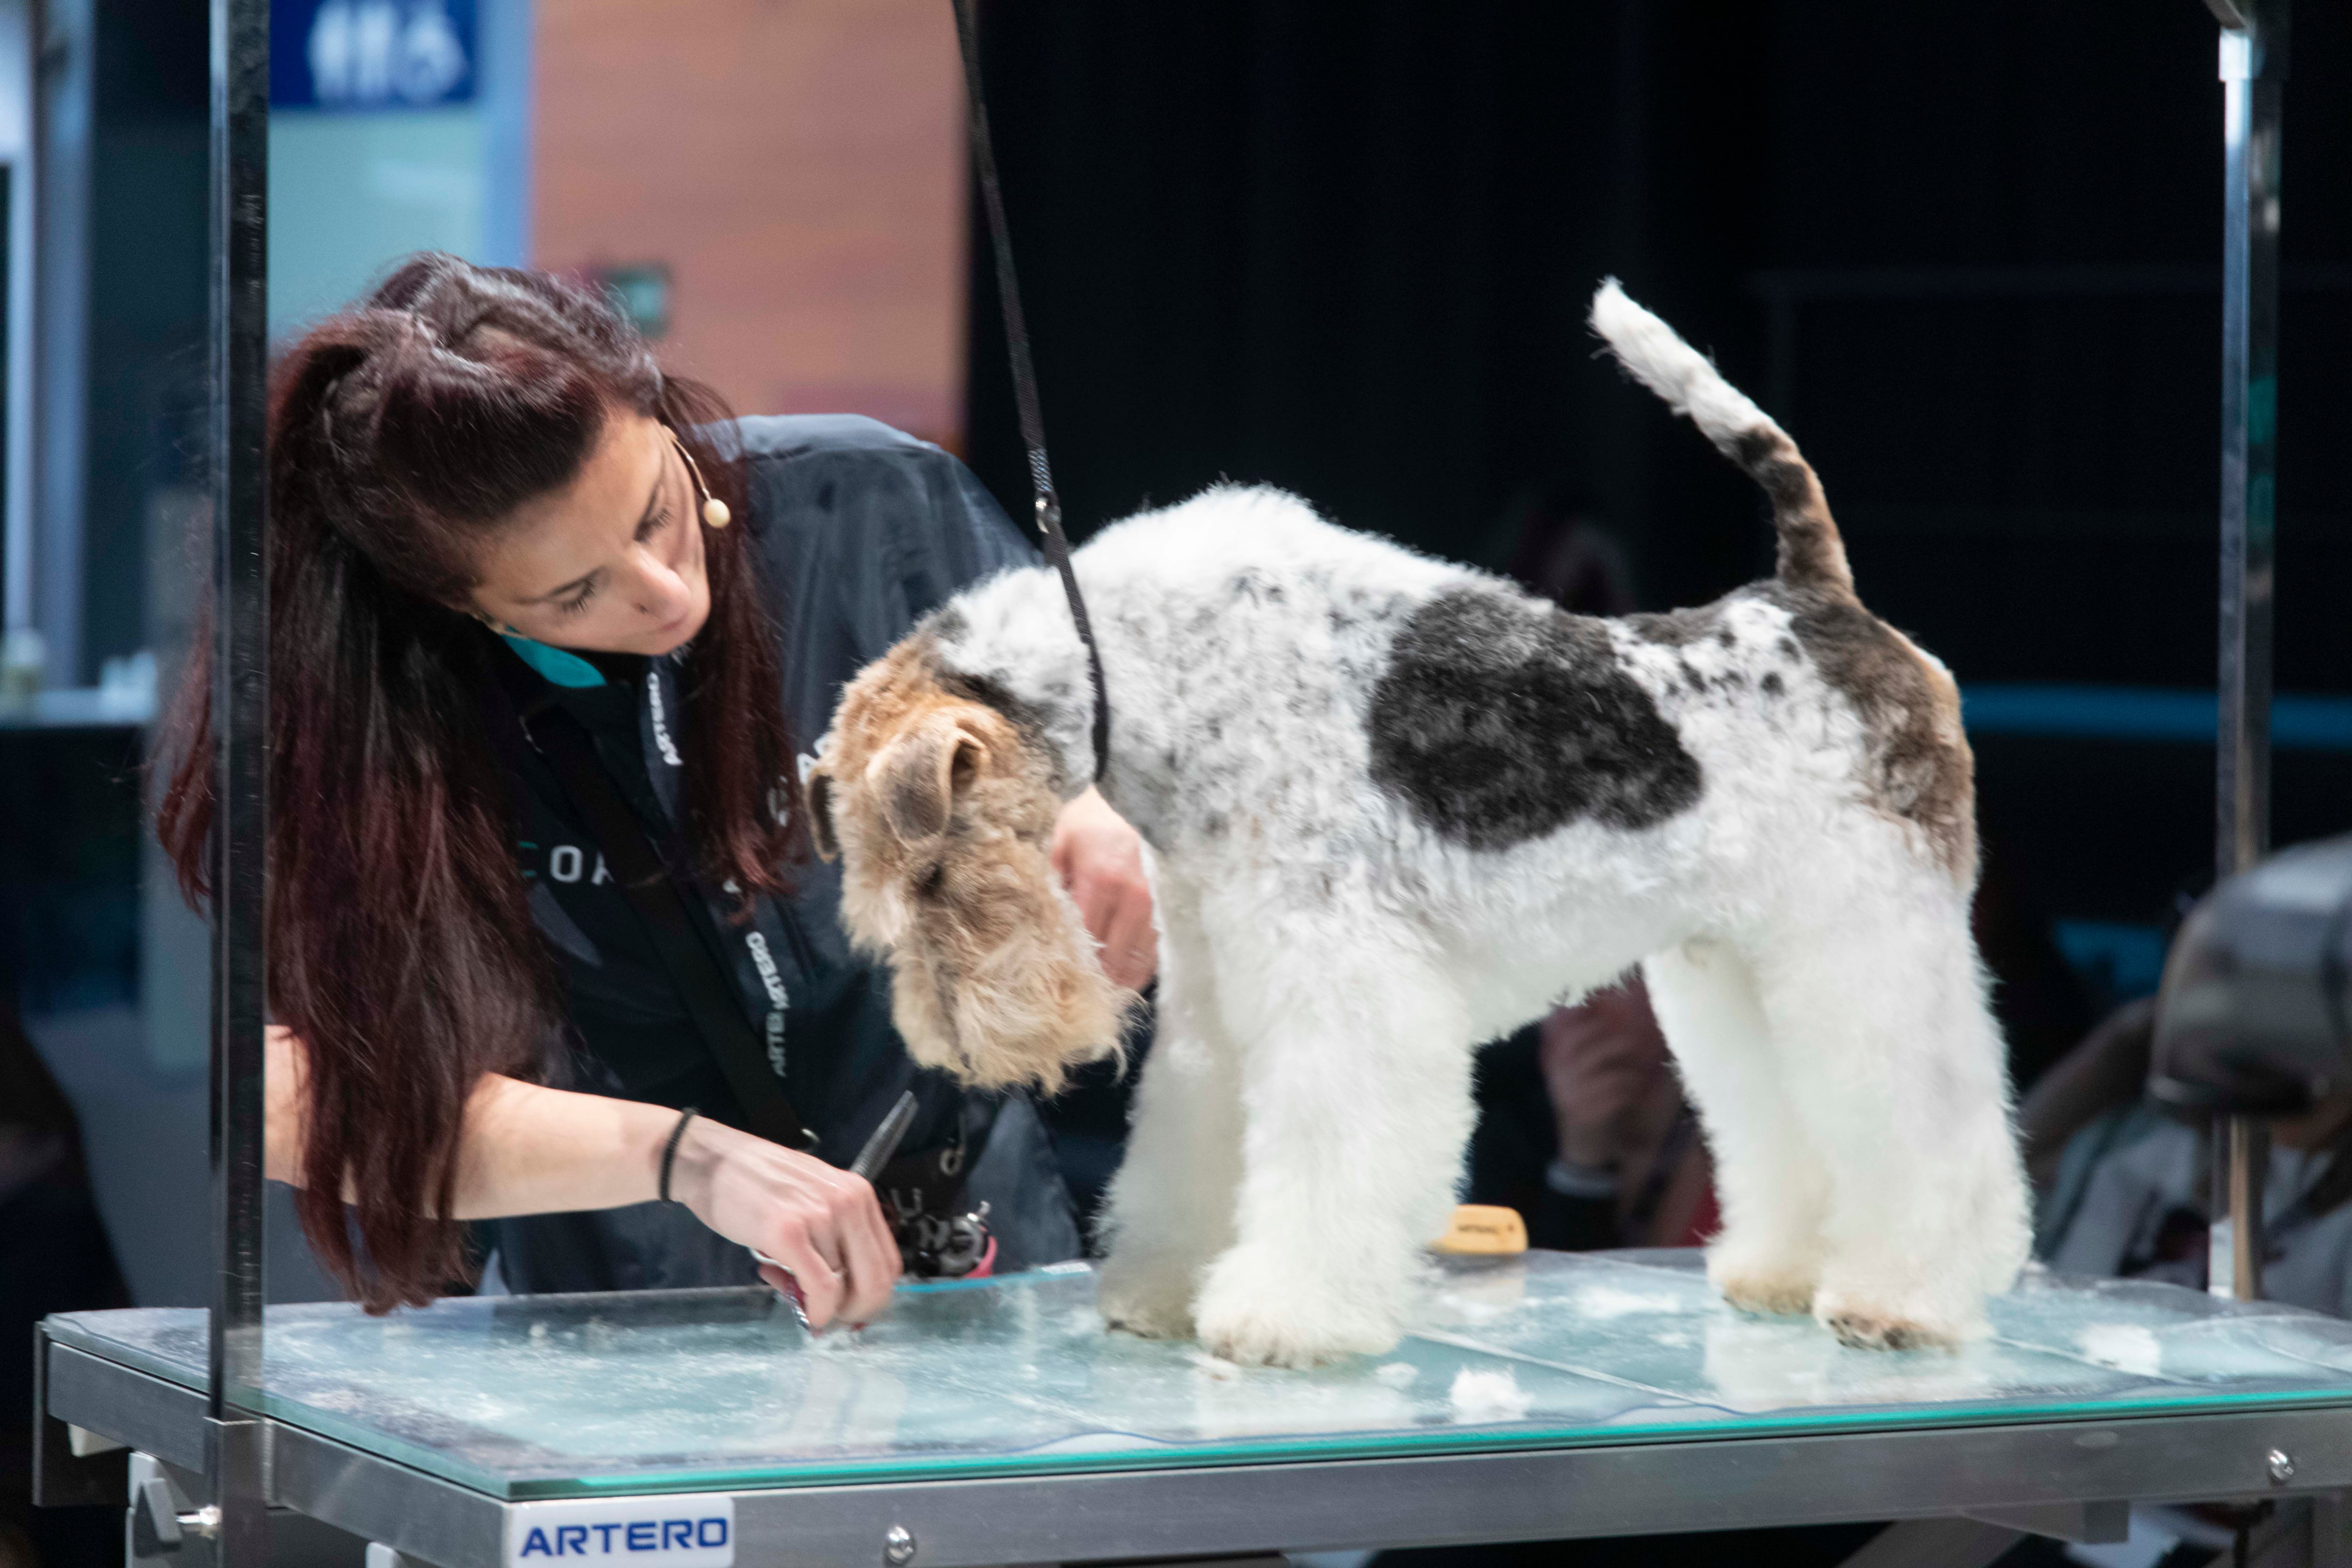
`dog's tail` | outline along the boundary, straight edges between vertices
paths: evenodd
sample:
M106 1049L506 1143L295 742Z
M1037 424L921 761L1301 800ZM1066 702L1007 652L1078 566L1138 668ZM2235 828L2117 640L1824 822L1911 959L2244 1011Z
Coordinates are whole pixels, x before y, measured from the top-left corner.
M1777 577L1785 584L1852 596L1853 582L1843 542L1817 477L1790 437L1659 318L1627 297L1614 279L1609 279L1595 292L1589 322L1628 372L1697 426L1712 443L1762 487L1772 501L1779 542Z

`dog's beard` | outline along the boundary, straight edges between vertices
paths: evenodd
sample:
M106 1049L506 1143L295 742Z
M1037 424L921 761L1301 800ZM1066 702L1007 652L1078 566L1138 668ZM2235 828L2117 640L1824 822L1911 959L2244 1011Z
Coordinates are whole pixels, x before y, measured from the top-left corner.
M1072 1068L1115 1053L1133 995L1110 983L1075 904L1061 886L1042 849L1024 844L986 868L964 867L953 888L909 898L889 956L894 969L894 1021L916 1060L988 1090L1029 1085L1050 1096L1060 1089Z

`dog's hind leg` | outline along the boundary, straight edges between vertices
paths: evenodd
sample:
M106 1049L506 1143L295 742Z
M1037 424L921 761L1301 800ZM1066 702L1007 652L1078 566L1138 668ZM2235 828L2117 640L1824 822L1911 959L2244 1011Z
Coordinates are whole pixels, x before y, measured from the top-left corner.
M2030 1247L2024 1184L2008 1111L2004 1054L1969 929L1967 895L1939 873L1924 868L1832 900L1812 889L1811 916L1777 923L1756 963L1759 987L1788 1085L1831 1177L1825 1256L1812 1312L1845 1342L1866 1347L1951 1346L1985 1331L1985 1299L2011 1283Z
M1423 1264L1422 1249L1444 1229L1472 1120L1469 1012L1458 984L1419 933L1377 912L1334 900L1313 912L1273 909L1261 898L1209 910L1224 1019L1242 1047L1245 1126L1236 1243L1209 1270L1195 1312L1202 1342L1214 1353L1247 1364L1308 1365L1349 1353L1379 1353L1394 1346Z
M1810 1310L1820 1276L1828 1180L1795 1106L1789 1099L1748 965L1736 951L1723 943L1694 941L1655 954L1643 964L1651 1001L1688 1094L1706 1131L1725 1224L1706 1249L1709 1279L1732 1306L1760 1313L1801 1314Z
M1126 1154L1107 1197L1110 1250L1101 1268L1098 1301L1110 1325L1150 1337L1188 1338L1193 1331L1192 1302L1206 1267L1233 1242L1242 1131L1238 1052L1223 1026L1195 895L1164 873L1155 878L1160 958L1155 1042L1141 1074Z

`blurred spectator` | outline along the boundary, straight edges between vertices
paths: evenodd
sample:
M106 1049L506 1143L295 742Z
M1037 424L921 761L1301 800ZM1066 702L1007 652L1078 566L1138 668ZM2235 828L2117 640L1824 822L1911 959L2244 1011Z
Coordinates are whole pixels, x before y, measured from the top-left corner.
M54 1312L128 1306L129 1299L90 1192L73 1111L8 1008L0 1007L0 1568L58 1568L121 1559L122 1515L111 1508L32 1509L30 1497L33 1329L40 1318Z
M1992 1006L2005 1040L2011 1081L2021 1092L2039 1080L2052 1064L2074 1048L2095 1024L2097 1015L2085 984L2058 947L2048 910L2034 895L2026 859L1994 830L1979 826L1979 876L1971 912L1972 931L1983 966L1993 978Z
M1470 1150L1470 1201L1507 1205L1522 1212L1534 1247L1563 1250L1698 1245L1716 1226L1710 1164L1695 1115L1685 1102L1638 974L1570 1006L1480 1053L1475 1092L1479 1118Z
M1537 1210L1541 1227L1557 1235L1563 1248L1697 1245L1717 1226L1711 1170L1695 1113L1684 1099L1641 978L1637 973L1571 1007L1556 1008L1538 1026L1538 1059L1557 1131L1557 1153L1546 1170L1546 1197Z
M2166 1113L2145 1096L2155 1011L2151 998L2119 1008L2050 1072L2020 1106L2030 1169L2042 1197L2035 1251L2054 1268L2067 1273L2154 1279L2201 1289L2207 1283L2210 1236L2210 1141L2202 1125ZM2273 1121L2265 1196L2263 1293L2267 1298L2343 1316L2352 1314L2352 1089L2329 1095L2305 1115Z

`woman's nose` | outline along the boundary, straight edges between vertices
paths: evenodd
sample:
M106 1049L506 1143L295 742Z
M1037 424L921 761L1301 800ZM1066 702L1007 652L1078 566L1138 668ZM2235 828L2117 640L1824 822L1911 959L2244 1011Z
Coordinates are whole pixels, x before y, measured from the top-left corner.
M684 608L691 595L680 574L645 545L640 544L634 550L634 564L637 581L635 601L642 612L666 621Z

